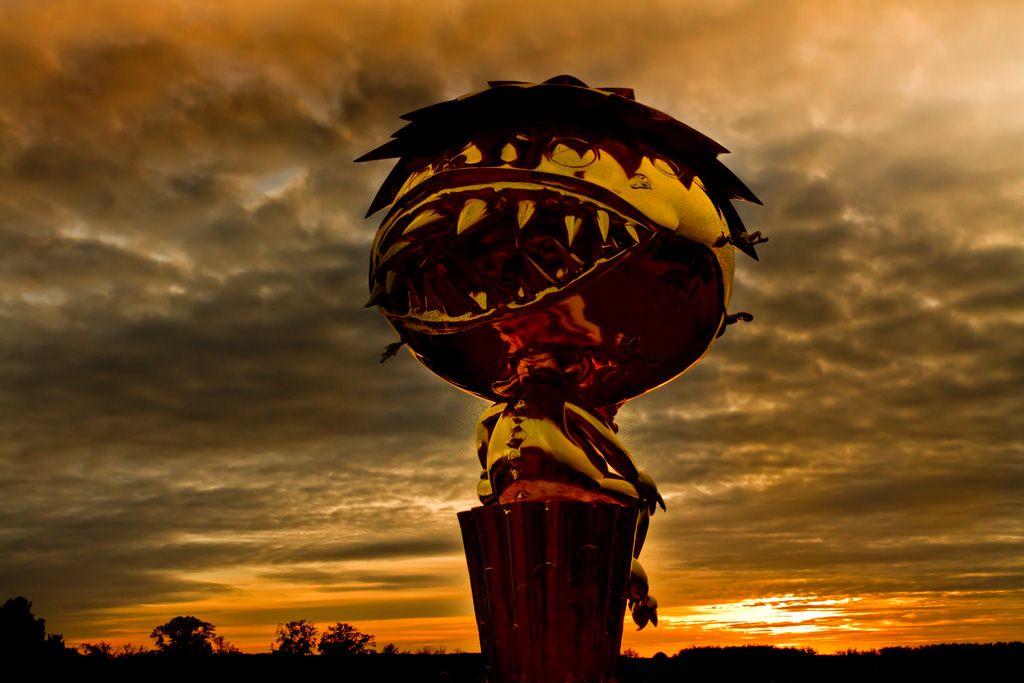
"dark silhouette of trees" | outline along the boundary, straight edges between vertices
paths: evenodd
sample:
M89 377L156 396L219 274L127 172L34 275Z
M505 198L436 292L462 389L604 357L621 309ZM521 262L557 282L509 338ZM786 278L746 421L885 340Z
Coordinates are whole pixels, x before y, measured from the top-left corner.
M240 649L224 639L226 638L222 635L220 636L212 637L213 654L235 655L242 654Z
M311 655L316 644L316 637L319 631L315 625L305 620L288 622L287 624L279 623L276 631L277 637L276 646L271 644L271 650L274 654L285 655L295 655L300 656Z
M392 643L389 643L383 647L380 654L385 655L390 655L403 654L396 645Z
M319 643L320 654L335 656L374 654L375 641L374 636L362 633L348 623L339 622L326 630Z
M31 611L32 603L22 596L7 600L0 608L0 653L6 656L31 656L41 654L45 639L45 620L34 616Z
M35 617L31 610L32 603L23 597L8 599L0 608L0 659L13 658L46 657L55 657L75 652L74 648L66 648L61 634L45 634L45 619Z
M136 646L130 643L123 644L119 649L111 644L101 640L99 643L83 643L76 648L86 657L96 659L124 659L148 655L153 653L144 646Z
M169 655L182 656L207 655L213 652L212 640L214 636L215 627L211 624L192 616L178 616L163 625L156 627L149 636L155 639L156 647L160 653Z
M76 649L66 645L61 634L52 634L47 634L43 647L43 652L44 656L56 656L77 653Z
M147 649L144 645L136 646L130 643L127 643L121 646L121 651L114 655L119 658L127 658L152 654L151 651Z
M87 657L97 659L111 659L117 656L114 648L111 644L101 640L100 642L95 644L91 643L84 643L79 646L81 653Z

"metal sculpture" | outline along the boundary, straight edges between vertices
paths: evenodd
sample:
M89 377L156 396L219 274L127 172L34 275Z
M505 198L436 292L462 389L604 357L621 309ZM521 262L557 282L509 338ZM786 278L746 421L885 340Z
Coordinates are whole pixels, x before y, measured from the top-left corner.
M484 505L574 502L636 509L626 598L638 627L657 622L656 600L648 594L647 576L638 561L651 513L664 504L651 477L639 469L616 436L615 416L621 404L676 377L700 359L728 324L751 316L726 313L732 285L734 247L757 259L754 246L766 239L747 233L729 200L759 201L716 157L726 149L671 117L636 102L629 88L590 88L574 77L560 76L544 83L492 82L489 89L407 114L408 125L359 161L399 158L366 215L390 206L372 247L369 306L376 305L399 334L385 358L404 343L429 370L461 389L496 403L480 417L476 442L482 469L477 493Z

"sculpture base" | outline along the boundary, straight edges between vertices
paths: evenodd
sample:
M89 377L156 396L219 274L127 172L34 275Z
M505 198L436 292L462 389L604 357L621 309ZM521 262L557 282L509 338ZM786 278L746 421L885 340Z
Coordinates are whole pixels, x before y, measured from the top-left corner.
M564 683L568 681L611 682L620 646L638 509L614 504L567 501L525 502L478 507L458 514L468 563L476 617L489 683Z

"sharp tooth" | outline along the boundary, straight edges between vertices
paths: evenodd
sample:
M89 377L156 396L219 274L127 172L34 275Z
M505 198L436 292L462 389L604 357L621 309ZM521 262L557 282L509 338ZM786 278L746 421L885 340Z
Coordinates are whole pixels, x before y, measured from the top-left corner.
M379 281L377 281L372 291L369 299L365 305L367 308L375 305L383 298L386 293L385 285Z
M639 239L635 225L629 222L625 222L625 229L635 243L639 243Z
M403 232L403 234L407 234L425 226L435 222L443 217L442 215L432 209L428 209L417 215L406 227Z
M469 294L470 298L475 302L482 311L486 311L488 307L487 295L486 291L481 291L477 292L473 292Z
M577 235L583 223L582 219L576 216L570 215L566 215L564 219L568 238L568 245L571 246Z
M581 259L556 241L553 241L556 248L562 258L566 271L569 275L573 275L582 269L582 263Z
M509 163L516 160L518 157L515 147L510 143L504 146L501 151L500 156L501 160Z
M444 311L451 317L458 317L466 314L472 312L472 305L468 299L454 286L443 276L438 275L435 279L435 286L442 303Z
M512 294L503 286L494 279L488 276L484 276L483 283L486 291L485 293L489 302L495 307L509 303L512 298Z
M404 240L406 241L399 242L390 247L379 259L374 269L374 273L375 275L390 261L399 253L404 250L412 244L412 240Z
M388 294L391 294L394 288L395 284L397 280L397 275L396 271L388 271L386 275L386 290Z
M558 283L554 279L549 276L538 263L525 254L523 254L524 266L524 272L523 274L527 284L535 291L539 291Z
M528 200L523 200L518 203L517 221L519 229L523 229L530 220L535 212L536 206L535 202Z
M421 296L416 290L411 281L410 281L408 289L409 309L409 313L423 311L424 307Z
M445 312L442 300L439 296L436 289L430 279L424 277L424 290L423 295L425 311L436 311Z
M486 202L480 199L473 198L466 201L458 218L457 223L457 234L461 234L475 225L487 215L488 211L488 206Z
M428 245L417 258L416 263L416 268L423 269L430 263L434 263L444 255L447 249L445 240L434 239L424 242Z
M601 233L602 241L607 241L610 228L610 218L608 213L603 210L597 210L596 215L597 223Z

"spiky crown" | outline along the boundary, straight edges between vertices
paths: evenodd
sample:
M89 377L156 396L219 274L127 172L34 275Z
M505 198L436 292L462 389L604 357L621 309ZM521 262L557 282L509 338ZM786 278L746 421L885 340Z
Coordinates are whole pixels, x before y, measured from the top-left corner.
M723 215L734 238L746 232L730 200L735 199L761 204L757 197L716 158L729 151L706 136L660 111L636 102L632 90L625 88L591 88L579 79L564 74L539 84L511 81L491 81L487 90L439 103L406 114L400 118L411 122L392 135L393 139L359 158L358 162L394 158L400 159L375 197L367 213L371 215L393 203L407 178L431 159L482 134L508 131L508 135L494 136L497 141L523 131L537 132L573 130L591 139L605 138L613 131L615 144L603 146L629 172L634 172L640 158L636 150L658 154L685 168L700 178L709 197ZM735 246L757 260L753 245L737 239Z

